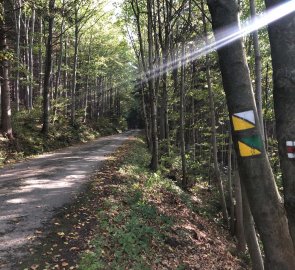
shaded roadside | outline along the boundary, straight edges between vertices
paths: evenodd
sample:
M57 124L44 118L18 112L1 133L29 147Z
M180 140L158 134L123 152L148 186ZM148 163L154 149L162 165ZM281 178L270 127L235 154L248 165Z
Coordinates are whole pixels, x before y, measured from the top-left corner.
M247 269L244 263L231 253L234 249L234 245L228 238L227 233L205 217L197 213L203 207L202 198L189 195L183 192L170 180L162 178L159 174L151 174L147 167L150 158L142 141L134 137L121 147L104 165L94 178L88 189L79 196L74 204L69 205L53 218L48 228L49 234L45 237L41 235L37 240L41 242L35 249L31 249L32 256L22 264L23 268L34 269L79 269L83 270L98 269L222 269Z
M11 262L19 261L21 257L29 253L26 248L38 233L40 233L39 228L46 224L47 220L54 215L56 209L71 201L77 193L81 191L95 170L99 168L103 161L107 160L107 156L114 152L124 141L136 131L130 131L125 133L101 138L86 144L66 148L54 153L46 154L25 162L19 163L7 168L0 170L0 269L11 269Z

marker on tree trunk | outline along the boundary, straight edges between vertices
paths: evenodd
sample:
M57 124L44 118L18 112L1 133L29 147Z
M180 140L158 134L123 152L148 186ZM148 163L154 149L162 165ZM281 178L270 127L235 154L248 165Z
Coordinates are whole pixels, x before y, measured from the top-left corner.
M252 136L246 137L239 139L238 143L241 157L248 157L260 155L262 152L263 143L258 135L254 135Z
M233 114L232 117L233 126L235 131L241 131L250 129L255 128L255 119L253 110L248 110L250 111L246 111L238 113Z
M287 148L287 152L288 158L293 159L295 159L295 141L287 141L286 144Z

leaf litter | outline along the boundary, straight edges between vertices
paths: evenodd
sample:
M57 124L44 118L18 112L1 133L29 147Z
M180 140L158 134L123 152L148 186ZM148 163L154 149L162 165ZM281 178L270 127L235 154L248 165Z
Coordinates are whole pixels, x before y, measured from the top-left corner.
M97 173L87 188L75 199L73 203L66 206L56 215L46 227L36 231L35 243L40 244L30 246L31 256L16 265L15 269L44 269L69 270L80 269L84 270L97 269L173 269L231 270L248 269L247 265L240 259L234 256L235 245L226 231L212 221L200 215L184 202L180 195L170 185L157 184L147 185L147 175L139 173L132 175L121 168L126 160L142 144L138 138L132 138L119 148ZM194 197L191 201L199 205L202 200Z

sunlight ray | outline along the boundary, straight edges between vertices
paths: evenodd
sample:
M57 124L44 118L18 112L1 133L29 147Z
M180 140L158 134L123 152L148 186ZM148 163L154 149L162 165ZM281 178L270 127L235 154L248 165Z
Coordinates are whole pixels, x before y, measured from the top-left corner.
M141 80L144 82L148 82L148 80L152 78L156 78L162 75L168 71L178 68L183 62L188 63L200 58L207 54L226 46L235 41L276 21L290 14L295 11L295 0L292 0L273 8L265 11L261 14L254 17L248 20L240 26L239 25L230 26L219 31L215 33L215 38L212 37L208 42L209 44L198 48L199 44L198 45L196 41L194 45L195 49L191 52L185 54L185 55L167 63L166 65L162 65L155 68L146 72L141 74Z

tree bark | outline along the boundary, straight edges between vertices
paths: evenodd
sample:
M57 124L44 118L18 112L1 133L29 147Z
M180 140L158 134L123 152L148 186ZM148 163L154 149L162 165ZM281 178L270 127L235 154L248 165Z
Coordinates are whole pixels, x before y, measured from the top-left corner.
M76 94L77 74L78 54L78 43L79 39L78 16L78 7L76 3L75 6L75 29L74 48L74 56L73 75L72 83L71 100L71 123L73 126L75 122L76 108Z
M16 1L15 9L19 11L15 11L16 31L17 38L16 39L16 51L17 65L16 70L15 89L15 93L16 109L17 113L20 109L20 60L21 56L20 53L20 49L21 27L21 14L22 10L21 5L22 7L22 2L19 0L20 1Z
M206 55L205 63L206 67L206 79L208 87L209 101L210 112L211 124L211 133L212 147L214 166L214 177L218 187L219 193L220 205L221 203L224 224L229 228L229 221L224 192L223 182L221 176L219 168L217 153L217 142L216 135L217 137L216 126L215 107L214 100L214 96L212 88L211 75L210 68L209 55ZM203 13L202 11L203 31L205 40L205 44L208 45L208 39L207 26L205 14L204 9L204 0L201 3Z
M240 39L223 48L219 49L218 53L222 76L229 111L232 122L233 140L238 157L239 174L245 187L251 210L259 233L262 241L265 253L265 269L278 270L295 269L295 257L293 244L291 239L285 214L263 143L260 125L254 99L250 77L242 42ZM216 37L218 38L218 29L232 25L239 26L238 11L238 6L234 0L207 0L212 18L212 22ZM248 129L239 130L240 126L234 124L234 117L238 117L237 113L247 113L254 126Z
M1 69L1 106L1 131L4 137L6 137L10 140L12 140L13 136L11 120L11 112L10 97L9 74L9 60L7 55L8 51L8 47L6 39L6 31L7 31L5 23L5 4L3 0L1 0L0 5L2 5L3 11L3 18L0 17L0 43L1 49L3 56L0 63Z
M295 246L295 149L295 108L294 104L295 98L295 83L294 79L295 69L295 52L294 48L295 42L295 14L293 13L268 26L271 49L273 71L274 97L274 104L276 124L276 128L279 150L280 162L282 173L282 177L284 189L284 201L289 223L290 232ZM285 3L285 1L277 0L264 0L268 9L276 5ZM291 151L288 155L288 148L287 143L289 140L294 147L290 147Z
M184 112L185 104L185 62L186 61L182 60L181 66L181 70L180 77L181 75L180 84L180 98L179 115L180 123L179 121L180 127L180 144L181 150L182 172L182 187L187 190L188 186L187 171L185 151L185 123L184 118L185 110ZM185 55L185 51L184 44L182 44L181 53L182 59L183 59Z
M153 60L153 48L154 50L153 41L153 33L152 35L153 30L152 23L153 23L152 18L153 20L152 11L152 4L150 0L147 0L148 25L148 54L149 70L148 75L149 73L148 83L151 102L151 132L152 152L151 168L155 171L158 170L159 161L158 158L158 145L157 122L157 100L155 88L153 69L154 69Z
M228 190L230 205L230 230L232 235L236 234L235 233L235 211L233 193L232 174L232 139L230 134L229 138L228 151Z
M236 170L234 174L235 178L235 190L236 208L235 212L236 220L236 229L237 245L237 249L239 253L244 253L246 250L246 242L244 229L243 210L242 194L241 185L239 174Z
M251 260L252 268L252 270L262 270L264 269L263 260L255 228L255 224L253 218L250 208L244 185L241 183L242 196L243 212L244 231L247 244Z
M42 79L43 67L43 55L42 51L43 43L43 25L42 18L40 15L39 20L39 28L40 26L39 33L39 51L38 55L39 61L39 88L38 86L39 95L42 96L43 92L43 83Z
M50 90L49 92L50 86L50 81L52 62L52 51L53 33L54 15L53 13L55 4L55 0L50 0L49 3L49 9L48 30L48 34L46 50L45 70L44 77L43 98L43 120L42 133L46 135L48 134L49 130L49 110Z
M259 39L258 32L257 30L252 33L253 40L253 44L255 57L255 94L257 109L258 115L260 122L262 137L263 135L263 140L265 140L264 129L263 112L262 107L262 86L261 65L261 57L259 43ZM250 0L250 7L251 17L255 19L256 13L255 0Z
M29 84L29 88L28 103L29 109L32 109L33 107L33 96L34 78L34 62L33 47L34 43L35 25L35 8L33 3L32 11L31 24L29 38L29 49L28 47L29 53L29 79L30 77Z

